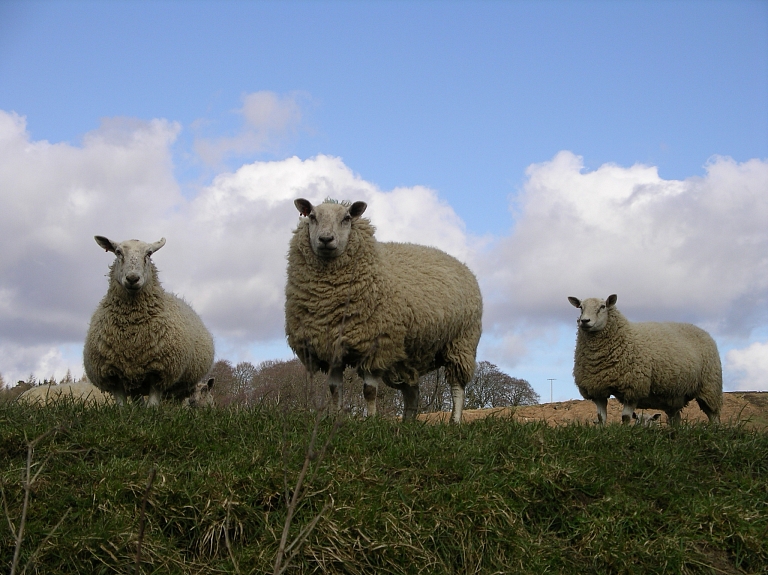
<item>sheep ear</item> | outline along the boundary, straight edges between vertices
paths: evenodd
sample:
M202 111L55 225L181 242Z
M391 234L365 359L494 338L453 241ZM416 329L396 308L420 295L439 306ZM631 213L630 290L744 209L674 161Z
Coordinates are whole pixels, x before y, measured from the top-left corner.
M113 242L107 238L103 236L93 236L98 245L107 251L114 253L116 249L117 245Z
M148 249L147 255L150 255L154 253L164 246L167 240L163 237L158 241L150 245Z
M580 300L577 298L569 295L568 300L574 307L579 308L581 304Z
M367 207L366 203L362 201L357 201L352 204L349 209L349 212L352 218L359 218L365 211Z
M294 204L297 209L302 216L308 216L313 209L312 204L308 200L301 198L297 198L299 199L294 200Z
M214 384L215 380L216 379L212 377L208 380L207 385L208 389L211 390Z
M608 307L612 307L616 304L617 300L617 296L616 294L612 294L607 298L606 303Z

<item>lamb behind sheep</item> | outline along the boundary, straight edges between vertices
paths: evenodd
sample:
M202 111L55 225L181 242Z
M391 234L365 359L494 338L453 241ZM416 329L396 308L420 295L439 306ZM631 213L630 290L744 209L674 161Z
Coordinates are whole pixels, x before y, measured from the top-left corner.
M67 383L56 385L43 385L32 387L19 396L18 401L25 403L36 405L44 405L60 401L66 401L79 402L88 405L99 405L112 403L113 399L110 394L106 394L89 382L85 381Z
M183 400L183 405L192 408L196 408L215 407L215 401L212 390L215 380L214 378L210 378L206 381L202 381L198 382L192 395Z
M422 375L444 365L452 391L453 405L452 422L460 422L464 399L464 388L474 374L476 350L481 333L482 301L476 278L464 264L440 250L415 244L377 242L370 220L360 218L367 206L364 202L344 204L327 202L315 207L306 199L296 199L295 205L303 218L295 231L289 247L286 293L286 335L290 346L309 371L328 371L332 398L337 407L341 404L338 391L345 366L352 365L363 379L369 416L375 414L377 388L381 382L402 392L405 406L404 420L416 418L419 396L418 379Z
M161 398L183 399L194 393L196 385L211 369L214 357L214 343L211 335L199 317L186 302L163 289L157 277L157 269L149 257L166 243L164 238L151 244L134 239L118 243L101 236L95 236L96 241L102 248L115 254L115 259L110 268L108 291L93 314L84 347L84 365L87 376L101 390L112 393L120 405L129 397L136 399L148 394L147 406L159 405Z
M615 306L618 297L614 294L606 300L591 298L585 300L569 297L570 304L581 309L579 320L573 375L580 392L585 399L591 399L596 405L600 424L607 422L607 399L612 394L623 404L622 421L628 424L636 408L664 410L671 424L679 423L681 410L694 398L711 422L718 422L722 403L722 372L720 359L716 344L709 334L694 325L682 323L629 322Z

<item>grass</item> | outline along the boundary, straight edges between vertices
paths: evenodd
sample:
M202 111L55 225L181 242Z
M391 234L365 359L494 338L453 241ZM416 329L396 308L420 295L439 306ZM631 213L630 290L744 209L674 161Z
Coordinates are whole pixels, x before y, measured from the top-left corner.
M311 458L305 458L316 420L312 414L258 410L216 410L85 408L66 403L44 408L0 404L0 477L5 505L0 521L0 572L10 573L18 547L17 573L273 573L283 539L287 545L315 521L314 527L288 563L287 573L768 573L768 434L739 427L684 426L679 429L575 426L557 428L489 419L461 426L398 423L387 419L346 420L336 432L332 420L321 420ZM22 544L16 545L26 495L28 500ZM305 476L294 508L289 507L301 472ZM324 458L320 446L335 432ZM282 533L289 512L293 514L285 540ZM30 470L26 473L30 442L34 441Z

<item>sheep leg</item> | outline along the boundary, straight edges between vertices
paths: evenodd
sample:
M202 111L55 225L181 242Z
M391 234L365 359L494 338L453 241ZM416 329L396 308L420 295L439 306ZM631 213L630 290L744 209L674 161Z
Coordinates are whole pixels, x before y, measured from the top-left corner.
M330 408L331 412L340 411L341 409L341 395L340 390L343 380L343 369L334 368L328 371L328 383L331 394L331 399Z
M149 407L156 407L160 405L162 397L161 391L153 386L150 389L146 406Z
M371 374L364 374L363 394L367 404L367 417L375 416L377 412L376 405L377 390L381 379Z
M603 398L593 399L597 409L598 424L603 425L607 423L607 406L608 398Z
M114 398L117 405L121 407L125 405L127 400L127 396L124 390L120 389L121 390L112 390L112 394Z
M631 423L633 415L638 403L628 402L623 405L622 416L622 424L626 425Z
M402 392L404 401L404 410L403 421L415 420L418 413L419 401L419 389L418 385L409 385L408 383L404 383L400 388Z
M452 404L453 402L451 422L457 424L461 423L461 420L464 403L465 394L464 387L458 383L452 383L451 386Z
M706 401L699 398L695 399L701 409L707 416L710 424L715 424L719 423L719 414L709 407Z
M676 426L680 424L681 420L681 408L673 408L664 411L667 415L667 422L669 426Z

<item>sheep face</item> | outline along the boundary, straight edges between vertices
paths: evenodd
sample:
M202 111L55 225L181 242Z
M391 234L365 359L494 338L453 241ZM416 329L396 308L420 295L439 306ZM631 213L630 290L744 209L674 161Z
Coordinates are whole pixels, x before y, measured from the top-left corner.
M211 407L215 407L215 401L212 392L212 388L214 384L214 378L211 378L206 381L198 382L193 395L184 400L183 405L192 408Z
M329 260L339 257L346 250L353 221L360 217L368 206L365 202L358 201L348 206L338 203L324 203L314 207L308 200L299 198L294 203L300 214L308 218L309 224L309 239L312 250L318 257Z
M577 322L579 329L589 333L593 333L601 331L606 325L609 317L608 310L616 304L617 298L616 293L604 300L597 298L589 298L582 301L574 297L568 297L569 302L575 307L579 308L581 312Z
M136 240L129 240L118 243L101 236L95 236L96 242L107 251L114 253L116 258L112 272L114 277L129 294L138 294L146 283L152 272L150 256L165 244L165 238L151 244Z

